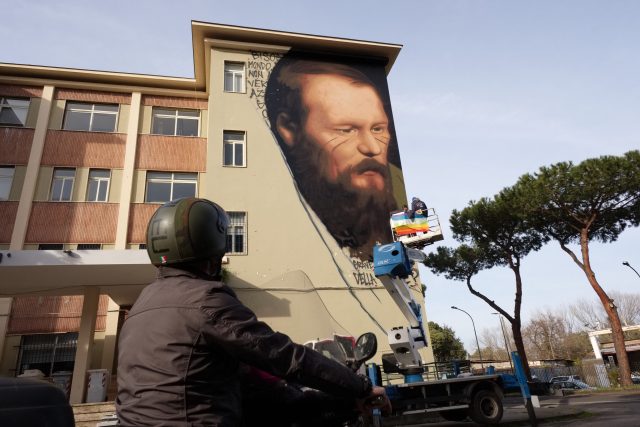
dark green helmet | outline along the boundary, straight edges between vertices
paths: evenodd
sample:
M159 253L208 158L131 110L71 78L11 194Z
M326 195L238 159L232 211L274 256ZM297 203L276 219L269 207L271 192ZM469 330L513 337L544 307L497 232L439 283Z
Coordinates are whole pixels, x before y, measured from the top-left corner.
M147 229L147 251L152 264L157 266L181 263L218 257L222 258L226 251L226 235L229 222L227 214L220 206L206 199L190 198L182 198L164 204L156 211L150 220Z

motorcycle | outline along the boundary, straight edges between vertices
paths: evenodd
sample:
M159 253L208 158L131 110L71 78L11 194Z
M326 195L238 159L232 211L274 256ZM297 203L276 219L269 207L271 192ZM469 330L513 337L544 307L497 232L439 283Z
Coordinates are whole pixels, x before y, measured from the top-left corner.
M338 398L319 391L284 381L260 371L250 373L255 380L247 382L248 388L243 390L245 403L243 412L245 416L244 425L249 426L267 425L287 427L362 427L373 425L371 417L357 412L354 401ZM352 337L336 335L331 339L308 341L305 345L336 361L347 366L355 372L365 374L363 364L377 353L377 339L374 333L365 333L356 340Z
M244 427L267 426L278 427L366 427L377 424L371 418L357 412L354 402L332 396L322 392L282 380L267 373L245 365L243 373L246 379L243 390L243 401ZM336 361L349 367L355 372L365 374L363 364L377 353L377 339L374 333L365 333L356 340L352 337L336 335L331 339L308 341L305 345ZM113 414L102 419L99 426L118 426L117 417Z

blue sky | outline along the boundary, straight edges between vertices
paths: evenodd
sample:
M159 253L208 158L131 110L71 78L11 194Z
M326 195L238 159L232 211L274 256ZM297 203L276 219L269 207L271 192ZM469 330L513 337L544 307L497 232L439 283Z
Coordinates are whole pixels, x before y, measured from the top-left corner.
M140 1L0 0L4 23L0 27L0 62L193 77L190 20L194 20L403 44L403 48L388 78L408 195L420 195L430 207L435 207L446 230L451 209L461 209L471 200L492 195L527 172L533 172L543 165L609 154L617 155L640 147L640 1L543 0L534 2L508 0L500 1L294 1ZM596 298L582 273L554 243L523 260L524 299L522 312L525 319L537 310L566 307L578 298ZM453 327L471 352L476 347L469 318L449 308L453 304L470 312L479 331L500 326L490 307L470 294L462 284L422 272L427 285L427 309L430 320ZM592 246L592 263L600 283L608 291L640 292L640 278L620 263L626 260L640 270L640 231L632 228L613 244ZM514 283L510 269L496 269L477 276L476 287L512 312ZM456 245L448 231L444 245Z

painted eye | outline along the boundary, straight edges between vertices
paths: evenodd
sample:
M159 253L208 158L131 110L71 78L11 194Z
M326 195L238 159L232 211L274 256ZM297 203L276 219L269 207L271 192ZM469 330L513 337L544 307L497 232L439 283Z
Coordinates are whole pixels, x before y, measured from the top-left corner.
M347 127L349 128L337 128L336 131L342 134L351 134L356 132L356 129L352 127Z
M387 131L387 127L384 125L378 125L371 128L371 132L377 134L384 133Z

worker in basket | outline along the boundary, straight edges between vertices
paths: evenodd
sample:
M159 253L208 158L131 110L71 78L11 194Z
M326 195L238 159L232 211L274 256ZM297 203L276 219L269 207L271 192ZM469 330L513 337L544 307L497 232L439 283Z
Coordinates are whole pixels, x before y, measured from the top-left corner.
M417 197L413 197L411 202L410 219L414 219L416 213L420 214L426 217L427 215L427 211L428 209L426 204L422 200Z

